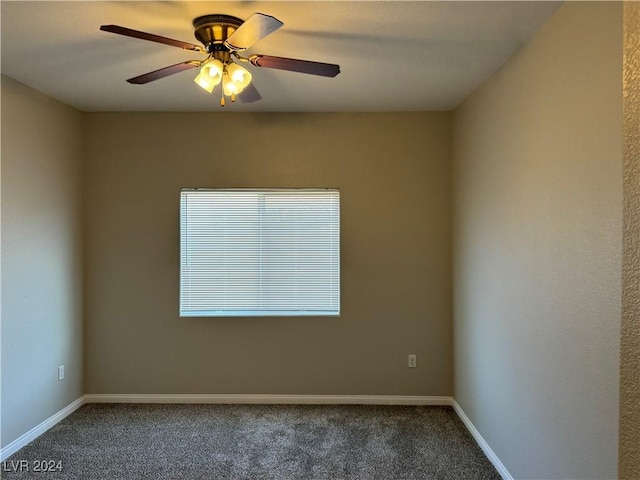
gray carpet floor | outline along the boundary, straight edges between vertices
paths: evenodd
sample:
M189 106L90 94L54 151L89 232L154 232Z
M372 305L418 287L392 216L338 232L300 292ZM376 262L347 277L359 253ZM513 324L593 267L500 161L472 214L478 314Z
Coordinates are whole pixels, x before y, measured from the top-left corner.
M82 407L5 461L2 466L2 479L76 479L80 480L113 479L238 479L399 480L404 479L499 480L500 476L474 441L452 408L427 406L197 405L151 404L89 404ZM33 468L45 461L55 469L49 472L35 472Z

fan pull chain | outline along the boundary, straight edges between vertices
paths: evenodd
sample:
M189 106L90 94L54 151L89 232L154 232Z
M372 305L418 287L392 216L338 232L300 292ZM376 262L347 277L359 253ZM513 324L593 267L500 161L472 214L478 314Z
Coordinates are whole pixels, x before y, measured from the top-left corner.
M232 93L231 97L231 101L234 102L235 102L236 98L236 97L235 93Z
M221 107L223 107L225 106L225 102L224 93L221 88L221 98L220 103Z

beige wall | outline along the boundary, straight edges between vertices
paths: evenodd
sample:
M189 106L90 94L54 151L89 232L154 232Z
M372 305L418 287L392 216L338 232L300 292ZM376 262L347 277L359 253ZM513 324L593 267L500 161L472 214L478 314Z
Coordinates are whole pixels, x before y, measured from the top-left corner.
M2 342L1 365L2 374L1 395L1 445L5 446L83 395L82 321L80 164L81 142L81 114L73 109L40 94L2 75L2 126L1 149L2 164L1 197L2 258L1 331ZM65 364L65 379L60 383L57 378L57 366Z
M624 65L623 69L624 101L624 136L625 140L624 161L624 246L622 324L621 349L620 450L619 479L624 480L637 480L640 476L640 247L640 235L640 2L625 2L624 7Z
M89 114L85 116L86 310L86 393L186 393L450 395L452 391L451 341L450 222L450 114L442 113L370 114L221 114ZM339 187L341 191L341 274L342 310L340 318L178 318L178 207L180 187ZM407 369L407 354L418 355L418 369Z
M622 151L621 110L622 8L619 3L566 2L528 44L454 113L454 160L454 238L455 398L515 479L615 479L617 470L619 333L621 311Z

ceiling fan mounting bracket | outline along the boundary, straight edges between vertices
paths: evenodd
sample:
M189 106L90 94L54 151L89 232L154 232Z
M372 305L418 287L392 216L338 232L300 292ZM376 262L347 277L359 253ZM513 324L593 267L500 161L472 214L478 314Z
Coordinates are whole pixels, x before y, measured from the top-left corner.
M232 16L224 14L211 14L198 17L193 20L193 25L195 30L194 34L197 40L201 42L209 53L220 52L227 52L230 50L224 45L224 41L235 32L236 29L244 23L242 19Z

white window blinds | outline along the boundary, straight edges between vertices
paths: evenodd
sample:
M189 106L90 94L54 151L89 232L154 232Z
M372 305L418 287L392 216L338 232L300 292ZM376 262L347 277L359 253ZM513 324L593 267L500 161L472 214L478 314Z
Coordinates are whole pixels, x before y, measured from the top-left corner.
M339 190L335 189L271 189L259 190L237 189L182 189L181 194L180 219L180 316L259 316L340 315L340 248L339 244L340 214Z

